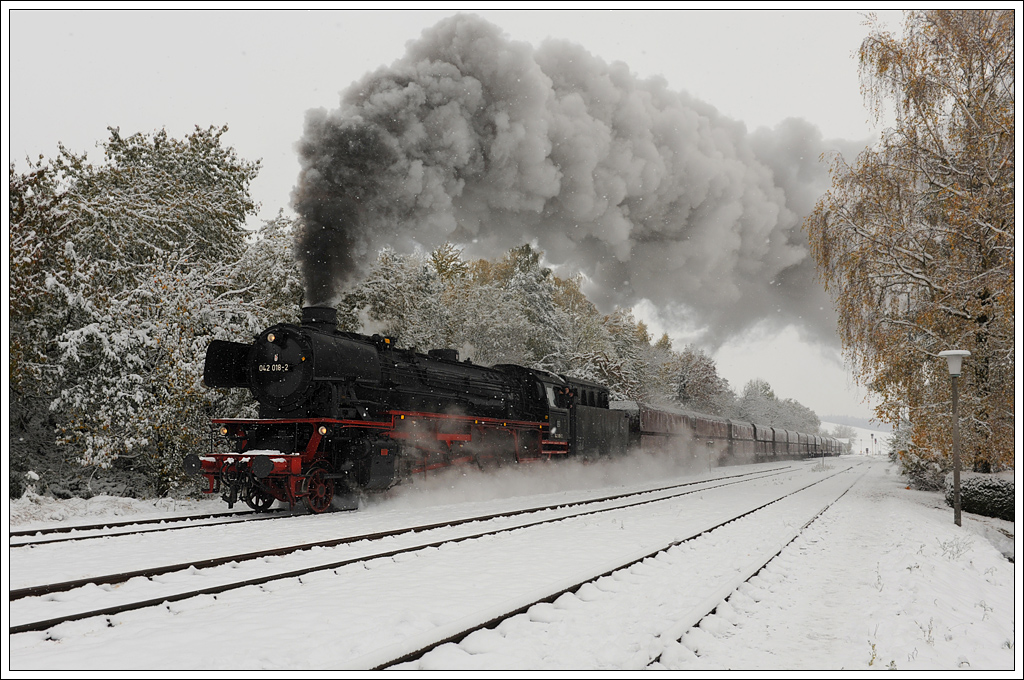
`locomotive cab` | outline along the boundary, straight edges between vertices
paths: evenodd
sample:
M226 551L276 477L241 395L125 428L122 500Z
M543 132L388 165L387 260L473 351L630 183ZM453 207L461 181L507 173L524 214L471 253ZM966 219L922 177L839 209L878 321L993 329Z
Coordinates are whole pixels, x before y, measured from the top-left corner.
M527 418L543 423L540 432L540 446L533 448L546 456L569 454L570 416L570 400L568 387L564 379L552 373L511 364L499 364L492 368L510 374L518 384L524 414Z
M571 403L570 392L562 379L557 376L549 374L537 380L544 393L544 400L546 404L546 411L545 418L549 424L547 439L551 444L550 448L557 447L560 453L569 453L569 440L571 429L570 407Z

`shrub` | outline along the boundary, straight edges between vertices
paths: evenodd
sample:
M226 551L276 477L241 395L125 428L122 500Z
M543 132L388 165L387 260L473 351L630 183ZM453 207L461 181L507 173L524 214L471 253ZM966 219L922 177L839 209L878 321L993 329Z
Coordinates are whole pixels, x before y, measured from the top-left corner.
M989 474L969 472L961 472L961 511L1010 521L1014 521L1014 477L1010 474ZM945 497L947 505L953 507L953 476L950 472L945 479Z

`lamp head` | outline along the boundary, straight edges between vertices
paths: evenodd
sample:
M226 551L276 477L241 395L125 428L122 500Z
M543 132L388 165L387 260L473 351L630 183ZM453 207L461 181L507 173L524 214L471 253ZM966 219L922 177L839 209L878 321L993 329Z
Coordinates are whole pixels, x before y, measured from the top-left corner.
M945 358L947 360L949 372L952 377L959 377L961 374L962 361L964 357L968 357L971 353L966 350L947 350L939 353L938 356Z

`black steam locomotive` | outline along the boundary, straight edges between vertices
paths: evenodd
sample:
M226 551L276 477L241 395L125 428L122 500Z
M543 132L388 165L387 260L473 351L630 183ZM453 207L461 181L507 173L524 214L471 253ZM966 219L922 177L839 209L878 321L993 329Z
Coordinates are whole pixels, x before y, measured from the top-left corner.
M280 323L259 334L251 345L217 340L209 345L203 379L210 388L248 388L259 404L258 419L214 419L210 455L186 457L185 471L207 477L209 493L221 493L230 506L240 499L257 511L267 510L276 499L293 506L301 500L312 513L328 511L336 494L386 490L401 480L437 468L466 463L483 467L565 457L594 457L624 452L631 446L678 446L682 440L698 439L712 464L838 453L837 442L692 414L666 411L633 404L610 409L608 389L603 385L509 364L487 367L460 360L455 349L434 349L425 354L395 347L392 337L338 332L334 308L304 307L301 326Z

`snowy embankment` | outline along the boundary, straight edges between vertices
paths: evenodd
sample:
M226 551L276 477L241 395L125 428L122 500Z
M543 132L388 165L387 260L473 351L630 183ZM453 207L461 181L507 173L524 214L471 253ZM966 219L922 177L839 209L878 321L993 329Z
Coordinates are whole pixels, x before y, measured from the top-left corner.
M677 669L970 669L1010 670L1021 667L1015 623L1015 568L1001 553L1013 551L1013 523L965 514L962 528L955 526L940 494L909 490L883 457L847 456L826 461L829 466L856 464L868 472L765 569L675 643L665 642L657 667ZM197 634L206 639L266 639L261 655L236 659L232 669L329 668L343 665L328 652L338 648L336 627L298 617L304 635L323 642L316 654L304 655L277 646L282 630L272 616L208 617L219 622L209 631L190 630L182 619L234 605L254 613L266 607L268 594L255 589L223 600L176 605L170 611L114 617L114 628L81 622L46 633L26 633L11 637L9 669L25 671L57 666L68 669L121 668L194 668L191 652ZM640 569L636 574L616 575L469 637L460 644L442 646L419 661L420 668L485 669L524 668L631 668L637 663L636 648L624 643L645 638L649 622L665 616L665 611L629 612L647 596ZM540 468L517 470L502 479L453 475L409 486L356 512L309 519L343 524L384 523L392 526L472 513L514 502L528 504L535 494L552 493L559 483L580 492L642 482L643 473L628 459L606 468ZM10 504L12 529L95 523L101 519L182 515L224 507L211 500L198 503L97 498L86 501L56 501L29 495ZM336 617L373 620L329 594L343 585L326 574L311 581L322 600L336 602ZM601 656L572 654L573 644L552 645L550 641L569 632L600 646ZM660 570L677 563L681 576L690 567L683 553L658 564ZM445 588L437 587L437 613L450 607ZM389 604L390 592L371 593L375 606ZM119 653L111 657L106 635L118 640ZM282 585L304 598L305 585ZM727 570L740 566L723 562L706 568ZM153 655L160 648L178 650L167 657ZM664 471L651 470L651 479L666 480ZM177 629L185 630L177 641L165 639ZM397 561L394 568L416 565L407 559ZM561 545L551 544L550 555L559 555ZM686 589L688 579L668 579ZM450 574L457 582L474 574ZM386 642L390 632L380 629L379 638Z

